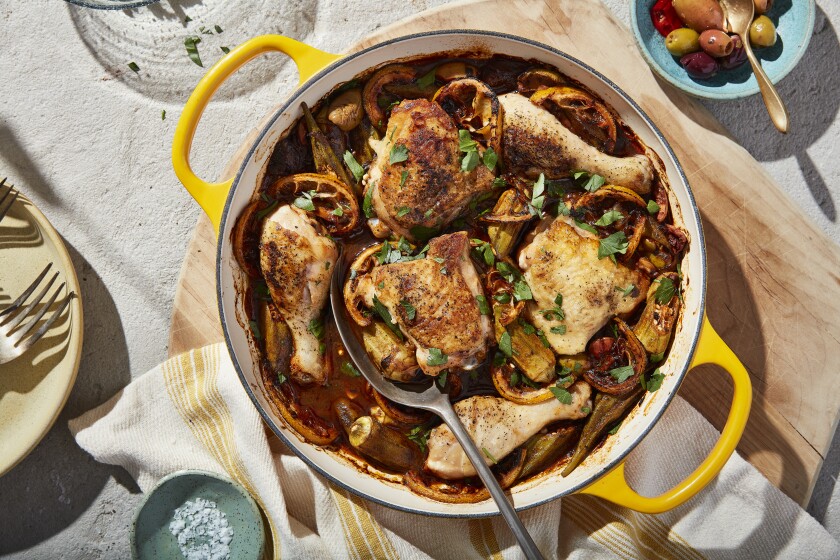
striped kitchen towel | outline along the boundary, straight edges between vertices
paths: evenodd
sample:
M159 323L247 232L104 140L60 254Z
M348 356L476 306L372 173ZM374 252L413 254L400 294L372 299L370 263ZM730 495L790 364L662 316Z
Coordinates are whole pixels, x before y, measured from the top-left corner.
M502 518L470 520L432 518L396 511L361 499L318 476L267 430L238 379L224 345L216 344L175 357L135 380L108 402L69 423L79 445L99 461L124 467L146 492L163 476L181 469L201 469L226 474L249 490L267 515L274 558L329 559L522 558ZM571 496L521 513L524 521L547 558L670 558L686 560L704 558L840 558L840 546L821 526L738 455L734 454L718 478L697 497L673 511L656 516L636 513L590 496ZM700 462L719 436L715 429L687 403L678 397L651 433L628 458L626 471L629 482L642 493L652 495L676 483Z

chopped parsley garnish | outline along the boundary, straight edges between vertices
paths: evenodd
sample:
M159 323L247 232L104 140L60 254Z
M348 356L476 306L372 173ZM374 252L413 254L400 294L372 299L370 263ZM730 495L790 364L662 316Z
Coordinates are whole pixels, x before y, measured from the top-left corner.
M398 337L402 341L404 338L402 333L394 322L390 313L387 309L375 295L373 301L374 310L385 323Z
M550 348L550 345L543 331L538 329L536 332L536 335L539 339L542 344L545 348Z
M430 258L439 264L441 264L445 262L445 258L441 257L432 257Z
M588 414L591 412L591 408L589 407L584 407L580 409L583 414Z
M428 219L432 214L433 212L433 208L428 208L424 213L424 219Z
M254 320L250 320L249 323L250 328L253 334L256 339L261 340L262 338L262 334L260 330L258 322Z
M364 169L357 161L351 152L348 149L343 156L344 161L348 168L351 172L356 180L357 181L361 180L364 174Z
M614 209L608 211L600 218L595 222L595 226L608 226L624 218L624 215L620 212Z
M300 196L295 199L293 203L296 207L300 208L306 211L314 211L315 209L314 204L312 199L316 191L312 190L312 191L305 192Z
M545 201L545 197L544 193L545 189L545 176L541 173L536 181L533 185L531 199L528 207L530 214L537 216L541 216L543 207Z
M408 171L402 171L401 173L399 187L402 188L404 186L408 176Z
M215 25L214 28L217 34L219 34L223 32L223 30L219 25Z
M279 372L277 375L277 380L278 384L282 384L286 382L287 380L287 378L285 374Z
M128 63L128 66L133 72L138 73L139 73L140 68L139 67L134 61Z
M492 183L492 188L503 188L507 186L508 185L504 178L500 177L495 177Z
M510 334L506 330L501 336L498 345L499 349L504 355L508 357L512 357L513 355L512 343Z
M323 324L320 319L316 318L310 321L308 325L307 329L316 339L320 340L324 337L325 329Z
M420 448L422 452L425 452L427 447L427 441L430 431L430 430L424 428L424 426L417 426L407 433L407 438L416 443Z
M640 384L649 392L654 392L660 388L665 376L661 373L659 368L656 368L652 373L647 381L645 381L645 377L643 374L640 378Z
M533 296L530 288L527 283L523 280L518 280L514 285L514 296L517 302L518 301L532 300Z
M373 190L372 187L369 187L363 198L363 212L367 218L372 218L374 214L372 207L372 194Z
M494 299L499 302L503 304L506 304L510 302L511 298L511 296L507 293L501 293L493 296Z
M203 64L200 58L198 50L197 44L201 42L201 38L197 36L189 36L184 40L184 44L189 57L197 66L203 67Z
M660 304L667 304L677 292L676 286L670 278L666 277L660 277L658 285L655 294L656 302Z
M221 49L223 53L228 54L230 51L229 47L225 46L221 46L220 49Z
M406 206L398 206L400 207L396 207L396 216L399 217L403 217L410 213L412 209Z
M557 334L561 335L566 334L567 329L566 325L558 325L560 326L555 326L550 328L550 332L553 334Z
M502 261L497 261L495 264L497 269L505 279L509 282L514 282L520 278L521 274L515 268L506 262Z
M650 200L647 204L647 211L651 214L655 214L659 212L660 208L659 204L655 201L654 200Z
M575 219L575 223L579 228L589 232L597 235L597 229L596 229L592 226L584 222Z
M340 217L344 215L344 212L341 206L339 204L330 214Z
M410 232L413 237L419 240L426 240L430 238L438 233L438 229L433 227L429 227L420 225L410 228Z
M547 320L556 320L561 321L565 320L565 314L562 308L563 300L562 294L558 293L554 299L555 307L547 310L543 310L539 311L543 316Z
M472 138L468 130L461 129L459 132L459 150L465 154L461 162L461 170L464 172L469 172L476 168L480 160L477 149L478 145Z
M479 259L484 261L486 265L491 266L495 265L495 256L491 244L479 239L473 239L472 241L478 245L473 247L473 252L477 255Z
M477 151L473 150L466 153L462 160L461 165L461 170L464 172L469 172L475 169L479 162L479 157Z
M664 352L662 353L652 354L649 359L652 363L657 363L662 361L664 357Z
M494 170L497 164L498 160L498 156L492 147L488 147L482 156L482 160L484 164L490 171Z
M498 464L498 462L494 456L485 448L487 447L483 447L481 448L486 457L491 460L493 464Z
M556 399L563 404L567 404L567 405L572 403L572 396L570 392L564 388L563 388L556 385L549 387L549 389Z
M435 80L435 70L434 68L426 74L416 80L417 85L421 88L426 88L434 84Z
M428 348L428 354L427 365L432 366L437 366L442 365L448 362L448 356L439 349L437 348Z
M521 381L522 377L519 371L515 369L514 369L511 375L510 380L510 386L515 387L519 385Z
M572 176L581 186L585 190L589 192L594 192L596 191L605 184L605 178L597 174L591 174L586 171L573 171Z
M619 429L622 423L623 422L618 422L617 424L610 429L607 433L610 435L614 435Z
M483 315L490 315L491 311L490 307L485 296L481 295L474 296L477 301L480 313Z
M259 220L263 218L273 211L278 204L278 200L273 200L267 207L257 213L256 215ZM314 210L314 205L313 208Z
M405 309L407 320L414 320L416 316L416 308L408 301L404 299L400 301L400 305Z
M391 149L389 159L390 164L394 164L406 161L408 158L408 150L407 146L400 144L394 144Z
M634 374L634 370L632 366L628 365L611 369L608 373L619 383L623 382Z
M621 292L624 297L626 297L633 293L633 292L636 288L637 287L633 284L629 284L626 288L622 288L618 286L615 286L615 290Z
M342 372L350 377L360 377L361 373L358 370L350 361L345 361L341 364L340 368Z
M161 120L165 120L166 118L166 110L162 110L161 115Z
M599 241L598 258L608 257L614 262L616 262L615 253L625 254L628 248L629 243L623 231L618 231Z
M442 390L445 388L448 377L448 370L443 370L435 379L440 389Z

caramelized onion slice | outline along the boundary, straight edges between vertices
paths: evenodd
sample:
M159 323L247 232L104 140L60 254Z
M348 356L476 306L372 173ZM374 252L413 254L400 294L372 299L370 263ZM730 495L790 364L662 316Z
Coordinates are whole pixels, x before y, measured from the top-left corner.
M383 131L387 123L387 117L385 108L379 106L379 99L386 85L393 84L409 84L415 80L416 72L414 68L403 65L390 65L382 68L374 73L365 84L362 95L363 106L373 126Z
M516 386L511 385L511 378L516 369L515 365L510 363L499 365L494 364L491 368L491 378L496 389L502 397L515 403L524 405L537 404L555 397L548 387L532 388L521 382Z
M429 499L446 503L475 503L490 499L490 494L486 488L457 481L443 480L423 472L412 471L405 473L404 481L410 490ZM510 488L520 476L527 454L524 448L518 448L501 461L497 468L496 477L503 489Z
M645 207L646 203L642 197L634 191L628 188L617 185L604 185L596 191L582 195L575 200L572 204L573 209L592 207L598 204L602 204L606 200L613 200L617 202L627 202L641 207Z
M356 323L361 326L366 327L371 324L371 319L361 311L364 306L364 292L368 287L366 274L372 270L376 263L375 256L381 249L382 243L371 246L360 252L351 264L349 277L345 280L343 292L346 310Z
M484 139L487 147L492 148L498 155L501 162L501 145L502 107L496 95L488 85L476 78L465 78L452 81L440 88L433 98L456 122L459 126L479 135Z
M247 205L238 216L231 233L231 247L236 261L249 277L260 278L262 274L259 255L260 229L261 217L260 213L269 208L269 204L259 200Z
M268 195L284 203L292 203L308 211L322 223L330 234L339 236L349 233L359 225L360 211L357 199L347 186L331 176L313 173L301 173L277 179L268 189Z
M625 354L628 358L629 364L633 369L633 374L621 382L617 381L608 371L588 370L583 374L586 381L596 389L601 392L613 395L623 395L632 392L639 384L640 377L648 366L648 358L644 347L627 323L618 317L614 317L619 333L625 338Z

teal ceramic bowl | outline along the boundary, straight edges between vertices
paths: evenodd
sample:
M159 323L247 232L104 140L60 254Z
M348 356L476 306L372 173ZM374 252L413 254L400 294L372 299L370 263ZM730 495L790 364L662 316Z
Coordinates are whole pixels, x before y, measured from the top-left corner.
M138 509L132 524L131 537L132 557L136 560L180 559L184 557L179 547L176 537L171 534L170 527L175 511L186 502L202 498L215 503L218 509L224 514L228 524L234 530L230 544L230 560L256 560L261 558L265 544L265 533L261 515L257 505L246 490L234 481L210 472L189 470L176 472L165 477L150 491Z
M709 80L696 80L690 77L679 63L678 59L670 54L664 45L664 38L655 30L650 17L650 9L656 0L631 0L630 12L631 26L642 55L654 71L666 81L685 92L696 97L718 100L743 98L759 92L759 87L748 62L733 70L722 70ZM815 16L815 0L775 0L772 8L766 15L776 24L778 35L777 43L772 47L754 50L770 80L775 84L787 75L799 61L807 48L813 31Z

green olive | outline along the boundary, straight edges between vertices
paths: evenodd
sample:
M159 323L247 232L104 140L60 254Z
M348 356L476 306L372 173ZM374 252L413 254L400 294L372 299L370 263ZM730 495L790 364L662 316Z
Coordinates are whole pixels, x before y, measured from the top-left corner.
M672 55L680 57L690 53L695 52L700 50L699 34L691 28L681 28L672 31L668 34L665 40L666 47Z
M772 21L766 16L763 15L756 18L751 25L749 35L751 45L758 47L769 47L775 45L777 37L776 29Z

